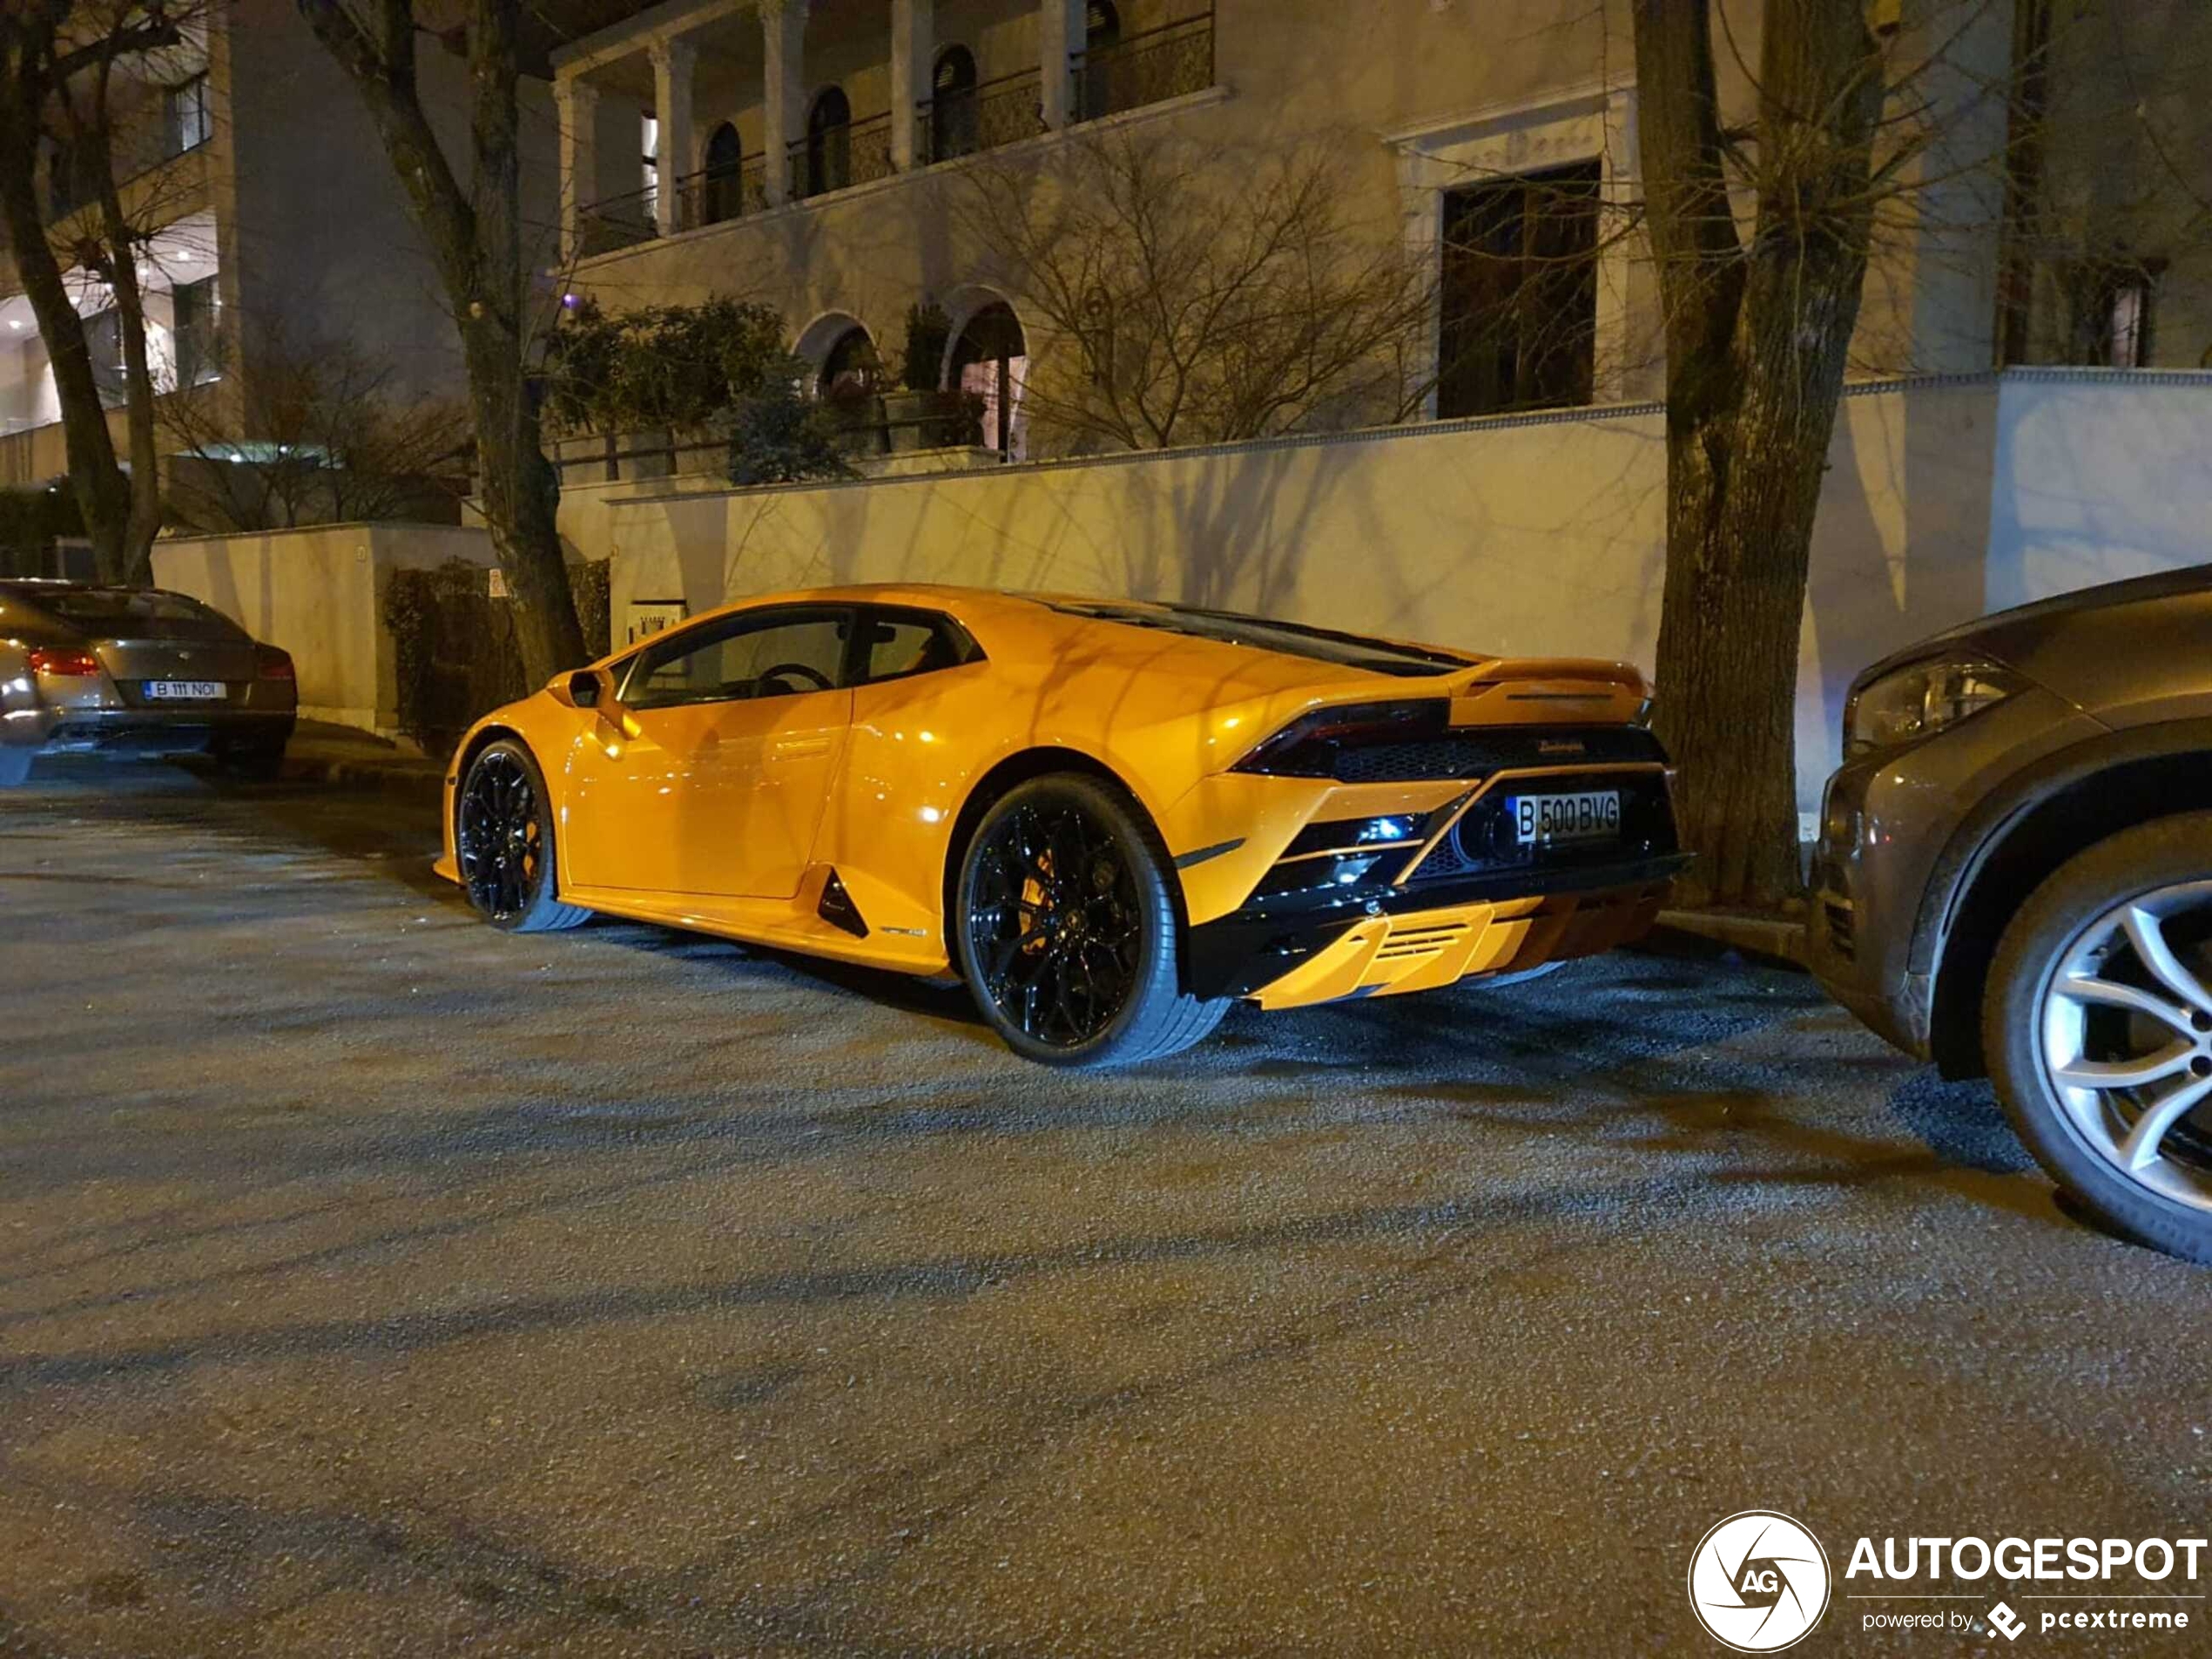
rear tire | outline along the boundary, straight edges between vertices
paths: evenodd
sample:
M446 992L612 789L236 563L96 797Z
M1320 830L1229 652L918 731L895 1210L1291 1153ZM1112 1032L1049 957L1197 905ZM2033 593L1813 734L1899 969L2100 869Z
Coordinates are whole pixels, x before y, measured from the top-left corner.
M454 835L462 884L473 908L493 926L516 934L572 929L590 918L590 911L558 901L554 819L542 774L528 748L518 742L502 739L488 745L475 756L455 796Z
M2157 1250L2212 1264L2212 813L2157 819L2107 839L2061 866L2025 902L2001 938L1984 991L1983 1041L1995 1088L2010 1123L2049 1175L2107 1227ZM2114 1072L2143 1073L2137 1082Z
M1228 999L1201 999L1183 991L1179 967L1181 927L1163 848L1140 809L1118 792L1082 773L1051 773L1018 785L988 807L964 853L950 929L964 977L984 1018L1017 1054L1042 1064L1096 1070L1161 1059L1193 1046L1215 1029L1228 1008Z
M29 778L34 758L32 749L24 745L0 745L0 788L16 787L25 784Z

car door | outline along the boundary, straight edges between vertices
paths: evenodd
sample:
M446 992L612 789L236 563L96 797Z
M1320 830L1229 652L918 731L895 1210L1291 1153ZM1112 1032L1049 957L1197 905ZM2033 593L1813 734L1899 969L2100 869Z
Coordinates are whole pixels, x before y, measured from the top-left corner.
M564 860L573 885L714 897L790 898L796 894L848 735L852 707L849 667L855 614L850 606L782 606L707 620L661 637L616 666L616 704L577 740L571 757Z

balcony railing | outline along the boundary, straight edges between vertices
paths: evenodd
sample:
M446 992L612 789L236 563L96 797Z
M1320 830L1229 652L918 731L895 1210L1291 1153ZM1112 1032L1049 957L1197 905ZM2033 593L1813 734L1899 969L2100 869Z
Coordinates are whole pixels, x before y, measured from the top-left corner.
M1215 82L1214 17L1208 10L1072 57L1074 116L1087 122L1204 91ZM914 105L916 162L923 166L1018 143L1044 132L1041 73L1028 70ZM893 112L827 128L790 144L783 158L787 200L799 201L893 177ZM677 179L677 226L685 231L741 218L766 207L766 157L757 153L735 170L709 169ZM586 257L635 246L658 236L653 190L588 203L579 212L580 252Z
M1044 131L1041 73L1034 70L988 81L967 91L942 95L917 105L916 156L925 165L989 150L1031 138Z
M1214 81L1214 25L1211 10L1076 55L1074 60L1076 117L1086 121L1125 111L1204 90Z
M578 210L579 253L583 256L608 253L652 239L658 233L656 219L657 190L646 189L586 204Z
M734 168L712 166L675 180L677 230L690 230L743 217L765 209L765 157L756 153ZM585 205L579 212L583 257L607 253L654 239L659 233L657 214L657 189L646 189Z
M887 112L864 120L826 128L788 145L789 199L798 200L887 178L894 172L891 152L892 116Z
M687 230L733 219L765 209L765 155L755 154L734 167L708 168L678 180L678 228Z

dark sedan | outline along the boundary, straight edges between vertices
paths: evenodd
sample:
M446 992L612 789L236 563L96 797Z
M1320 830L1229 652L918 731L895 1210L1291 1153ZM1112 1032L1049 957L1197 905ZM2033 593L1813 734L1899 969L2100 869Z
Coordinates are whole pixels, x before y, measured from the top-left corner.
M194 599L173 592L40 580L0 580L0 787L23 783L37 756L82 752L148 758L204 752L246 776L274 776L295 723L297 697L293 664L285 651L257 642L236 624Z

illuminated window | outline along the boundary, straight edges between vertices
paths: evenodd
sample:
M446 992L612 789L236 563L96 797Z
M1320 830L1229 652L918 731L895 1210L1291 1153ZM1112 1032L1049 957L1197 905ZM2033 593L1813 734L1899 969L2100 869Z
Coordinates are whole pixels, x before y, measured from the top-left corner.
M203 72L165 90L165 132L168 154L174 156L194 149L212 138L208 76Z

